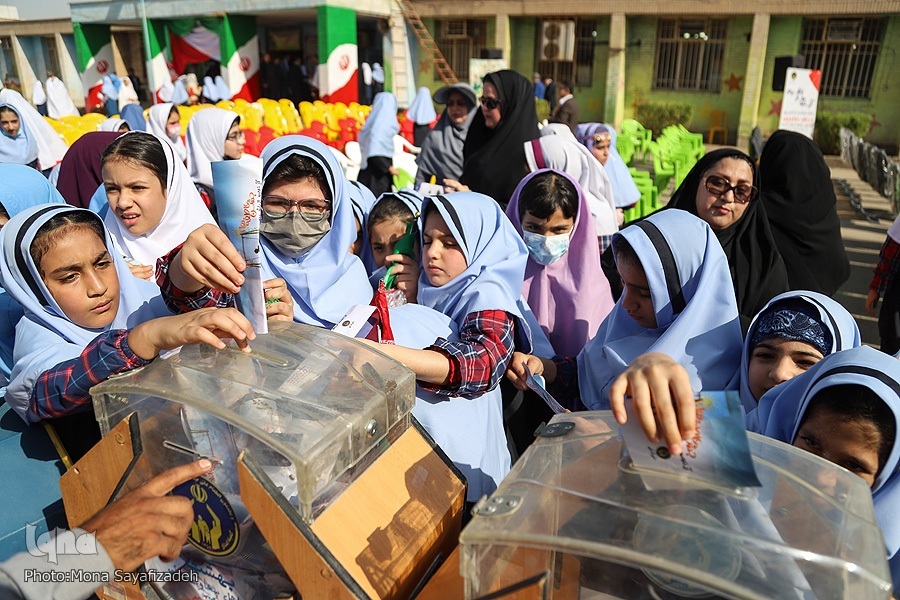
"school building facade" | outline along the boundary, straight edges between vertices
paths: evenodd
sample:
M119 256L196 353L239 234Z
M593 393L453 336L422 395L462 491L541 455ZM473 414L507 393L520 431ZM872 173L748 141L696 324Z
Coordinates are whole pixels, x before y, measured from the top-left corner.
M530 77L533 72L572 81L583 121L598 120L617 124L634 115L634 106L641 101L690 102L696 109L691 129L704 132L724 114L729 142L743 145L755 124L767 134L777 128L782 95L776 84L776 60L823 71L818 110L863 112L873 116L868 141L895 149L900 143L900 0L759 0L755 2L691 0L576 1L561 0L550 5L543 0L488 0L472 1L409 0L459 79L467 82L470 60L493 48L514 69ZM216 60L233 94L250 99L258 95L261 56L265 53L299 55L311 69L320 62L320 92L331 101L357 99L359 65L380 62L386 71L385 88L394 92L404 107L422 84L434 90L443 85L431 60L419 46L397 0L112 0L71 4L72 21L0 21L0 75L10 74L28 98L35 78L45 79L47 69L55 72L66 82L79 107L107 72L138 74L144 86L156 89L191 64Z
M541 0L449 2L414 0L414 5L460 79L466 80L468 58L477 58L485 47L500 49L510 67L530 77L535 72L572 81L582 121L601 121L618 124L634 115L634 106L641 101L688 102L696 108L691 130L707 132L713 119L725 113L729 142L745 147L752 128L758 124L766 136L777 128L783 92L774 84L777 58L781 64L823 70L818 110L863 112L873 116L868 141L897 149L900 135L900 2L881 0L716 1L596 0L589 2L562 0L551 4ZM417 60L419 85L441 87L429 60Z

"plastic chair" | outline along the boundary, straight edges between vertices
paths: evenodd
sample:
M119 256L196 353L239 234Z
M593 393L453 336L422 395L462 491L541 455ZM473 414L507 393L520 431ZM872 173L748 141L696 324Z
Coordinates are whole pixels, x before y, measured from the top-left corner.
M398 174L393 176L393 184L397 191L406 188L413 188L415 180L413 175L410 175L404 168L398 168Z
M715 134L721 131L722 135L722 143L726 145L728 136L727 121L727 112L720 110L711 110L709 119L710 125L707 144L714 144Z
M397 169L405 171L412 178L413 182L418 169L415 156L414 155L404 152L399 154L395 154L392 159L392 165ZM399 186L398 189L402 189Z

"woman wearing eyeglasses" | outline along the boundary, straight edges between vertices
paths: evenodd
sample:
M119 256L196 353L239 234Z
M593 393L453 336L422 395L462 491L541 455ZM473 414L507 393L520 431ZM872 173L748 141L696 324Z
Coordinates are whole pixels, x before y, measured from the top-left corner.
M709 224L722 246L729 263L743 329L747 329L753 316L775 296L789 290L786 268L769 226L764 207L758 199L758 172L750 157L738 150L725 148L706 154L692 169L669 201L667 208L677 208L698 216Z
M416 185L429 180L433 176L436 182L442 184L445 179L459 180L463 169L463 149L468 132L476 114L477 100L474 89L466 83L457 83L450 86L442 87L433 94L434 102L447 105L444 112L436 125L429 133L422 145L422 149L416 160L418 167L416 178Z
M465 141L463 171L459 181L445 181L447 187L458 190L469 189L489 196L495 200L505 209L518 184L528 173L524 149L525 142L540 137L537 122L533 83L523 75L511 70L504 70L488 74L484 77L481 110L477 111Z
M241 116L236 113L218 108L210 108L198 111L190 120L187 129L187 165L190 176L203 200L214 216L216 212L211 163L224 160L240 160L244 155L245 135L240 129Z

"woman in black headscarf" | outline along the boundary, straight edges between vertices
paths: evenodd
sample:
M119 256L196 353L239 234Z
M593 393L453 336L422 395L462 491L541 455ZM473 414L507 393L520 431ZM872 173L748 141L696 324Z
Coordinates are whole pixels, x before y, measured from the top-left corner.
M790 288L815 291L832 296L850 275L850 267L842 239L835 195L829 169L819 148L812 140L798 133L787 131L776 131L767 141L760 158L760 194L777 247L785 262Z
M464 147L464 163L460 182L472 190L493 197L504 209L518 184L528 173L524 151L524 143L539 137L532 82L522 75L512 70L502 70L484 76L481 110L476 113L467 135ZM447 181L448 187L460 189L454 181Z
M789 290L786 268L771 232L764 207L758 198L758 171L749 157L739 150L725 148L706 154L692 169L674 194L667 207L685 210L701 218L710 225L723 248L728 259L743 329L746 331L753 316L762 309L772 297Z

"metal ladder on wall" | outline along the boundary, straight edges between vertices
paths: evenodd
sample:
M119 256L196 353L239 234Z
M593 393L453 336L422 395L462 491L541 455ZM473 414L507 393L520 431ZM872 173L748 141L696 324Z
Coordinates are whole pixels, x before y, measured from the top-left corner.
M418 13L409 0L396 0L404 18L412 30L420 46L431 59L438 74L443 82L447 85L457 83L458 79L438 47L430 33L423 23ZM392 19L392 30L395 25ZM404 75L404 79L408 81L408 77ZM400 70L395 68L395 74ZM393 35L391 39L398 39Z

